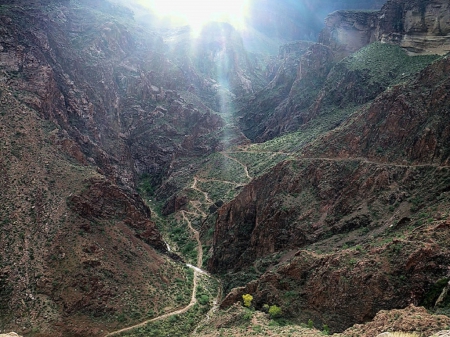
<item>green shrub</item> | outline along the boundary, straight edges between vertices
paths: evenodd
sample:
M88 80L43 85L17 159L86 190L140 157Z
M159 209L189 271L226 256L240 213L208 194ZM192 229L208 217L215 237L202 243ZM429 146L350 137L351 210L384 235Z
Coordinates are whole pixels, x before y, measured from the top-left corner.
M209 296L207 295L201 295L199 299L198 297L198 301L201 305L205 305L209 303Z
M253 315L252 311L248 310L248 312L247 310L243 316L243 319L247 321L250 321Z
M273 318L281 317L282 313L282 309L276 305L271 305L268 312L272 319Z

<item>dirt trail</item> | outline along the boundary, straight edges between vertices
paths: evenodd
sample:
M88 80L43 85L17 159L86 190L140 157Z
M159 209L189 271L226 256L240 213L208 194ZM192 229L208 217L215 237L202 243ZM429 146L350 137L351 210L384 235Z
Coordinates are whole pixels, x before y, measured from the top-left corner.
M145 321L135 325L125 328L112 332L108 333L105 337L117 335L124 332L130 331L137 328L145 326L149 323L157 321L168 318L168 317L176 315L185 313L197 303L196 295L198 272L194 270L193 285L193 290L190 303L185 307L181 309L171 312L162 315Z
M201 209L201 205L202 205L200 201L190 201L190 203L192 206L201 216L206 217L207 217L207 214Z
M250 180L254 179L249 175L249 174L247 166L235 158L234 159L231 155L230 157L227 152L222 152L222 155L229 159L234 161L241 165L243 167L246 177Z
M236 153L238 154L241 153L260 154L262 154L260 153L275 155L279 155L294 156L295 154L294 152L290 152L274 151L261 151L253 150L241 149L243 150L235 151L226 151L227 154L231 154Z
M378 165L383 166L387 166L402 167L406 168L411 167L450 167L449 165L429 164L404 164L384 162L380 162L372 161L367 158L361 157L333 158L327 157L303 157L299 156L294 153L285 152L279 151L257 151L247 150L247 147L243 147L241 151L231 151L223 152L222 154L230 159L234 160L240 164L246 167L245 165L240 162L236 159L227 155L227 154L240 153L248 153L253 154L264 153L268 153L274 155L278 155L295 156L296 159L300 160L309 161L320 160L334 162L356 161L360 161L365 163Z
M372 164L380 166L393 167L413 168L416 167L430 167L439 168L450 167L450 166L446 165L432 164L401 164L386 162L385 163L381 162L372 161L366 158L362 157L333 158L321 157L312 157L306 158L302 157L298 157L298 160L303 161L317 161L340 162L346 162L358 161L363 162L368 164Z
M203 263L203 251L202 246L200 240L199 232L193 228L191 223L189 219L186 215L186 211L182 211L182 215L197 242L198 246L197 261L197 266L192 268L194 272L193 281L193 288L190 303L185 307L178 310L167 313L162 315L142 322L135 325L111 332L106 334L105 337L114 336L146 325L149 323L161 320L176 315L185 313L197 303L196 297L197 291L198 276L201 272L201 274L210 275L208 273L200 269Z
M216 179L206 179L195 177L197 181L204 182L218 182L222 183L235 185L239 185L239 183L231 181L222 180Z
M208 193L204 191L203 191L197 187L197 183L200 179L194 176L194 180L192 186L191 184L191 189L193 189L203 194L206 202L211 204L215 204L214 203L209 197Z
M183 218L187 223L189 228L194 235L194 237L197 242L198 246L197 251L198 249L197 258L197 267L200 268L202 267L203 261L203 253L202 244L201 244L199 232L193 228L191 223L189 219L186 215L186 213L185 211L181 211ZM194 270L194 274L196 272L195 268Z

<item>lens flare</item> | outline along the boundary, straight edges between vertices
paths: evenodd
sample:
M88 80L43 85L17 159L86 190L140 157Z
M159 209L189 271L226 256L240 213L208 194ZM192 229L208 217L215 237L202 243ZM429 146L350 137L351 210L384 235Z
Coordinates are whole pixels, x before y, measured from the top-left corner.
M237 28L241 28L244 24L248 1L238 0L195 0L191 1L181 0L138 0L140 4L152 10L158 17L164 17L189 25L194 29L200 29L206 23L212 21L228 22Z

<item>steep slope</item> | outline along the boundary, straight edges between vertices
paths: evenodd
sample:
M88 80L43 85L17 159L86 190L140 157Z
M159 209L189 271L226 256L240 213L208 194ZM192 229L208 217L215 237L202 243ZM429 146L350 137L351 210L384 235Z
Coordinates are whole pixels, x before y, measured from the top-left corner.
M291 74L295 71L296 76L294 80L290 79L277 86L270 85L258 93L237 113L242 130L251 140L262 142L287 133L310 128L316 117L321 117L319 128L321 132L327 131L335 127L344 120L360 105L369 102L391 85L399 83L418 71L434 60L438 56L408 56L400 47L379 43L374 43L349 56L337 63L334 62L334 52L329 48L320 44L315 44L309 47L296 61L290 69ZM285 64L280 64L278 72L289 71ZM289 60L289 55L283 58ZM328 120L324 121L325 114Z
M266 303L276 303L283 306L290 316L304 322L311 318L318 324L326 323L335 331L369 320L380 310L404 307L411 303L416 305L424 302L434 284L447 277L446 269L448 230L448 185L449 177L446 121L447 117L448 57L443 57L420 72L409 80L382 93L371 103L359 109L341 126L328 133L318 134L316 140L298 152L298 159L279 164L269 172L247 185L236 199L220 208L215 228L212 257L209 261L210 270L223 274L230 287L240 284L256 273L247 273L251 266L265 273L257 280L231 293L223 305L228 305L239 299L243 293L252 293L258 308ZM362 98L357 88L349 86L345 93L347 97L343 102L351 102L351 97ZM353 245L353 250L340 250Z
M14 329L23 333L40 332L40 336L71 336L101 335L101 330L110 325L119 317L127 322L149 314L149 310L159 312L170 303L176 305L175 297L167 291L164 303L157 300L173 277L186 278L186 272L162 254L166 249L160 235L150 217L150 212L139 197L116 185L97 172L95 167L77 162L83 155L77 145L64 137L64 131L56 125L41 118L37 112L26 107L17 100L8 88L1 86L1 179L2 183L1 200L1 227L0 244L3 248L0 264L1 275L0 280L0 329ZM148 299L155 304L149 309ZM141 294L138 299L134 297L138 290ZM186 289L188 298L190 289L187 284ZM147 281L154 286L149 289Z
M450 101L447 93L450 83L447 73L450 69L450 58L446 56L435 62L430 66L422 71L414 80L392 87L381 95L368 107L361 110L338 129L325 135L315 145L314 143L303 152L305 156L321 154L325 156L352 157L363 157L382 162L413 163L411 164L431 163L442 165L448 165L449 159L448 138L450 133L447 122Z
M133 186L138 175L145 173L155 177L155 186L167 174L174 158L194 157L199 154L189 150L196 147L207 153L221 146L217 135L203 136L220 131L224 124L222 118L214 114L192 91L211 91L213 96L218 94L213 82L201 87L196 87L197 81L171 61L161 38L134 25L131 12L103 1L92 6L81 2L77 5L65 7L52 4L25 4L24 8L16 6L4 6L3 44L2 57L6 72L10 79L8 84L21 95L20 99L65 129L70 137L77 141L89 161L101 167L107 176L126 186ZM150 158L146 153L148 148L152 149ZM155 137L148 138L148 132L152 133ZM234 131L239 140L239 131Z
M212 303L218 287L212 277L197 286L199 271L189 272L172 249L187 261L208 264L210 270L224 277L226 291L236 285L246 286L229 293L222 307L240 300L243 293L253 293L258 310L268 303L281 305L285 315L299 323L329 324L332 331L341 331L355 323L371 320L379 310L422 304L446 312L448 308L449 200L448 135L447 121L448 57L429 65L437 56L408 57L398 46L375 43L336 63L336 51L326 45L297 42L283 46L277 59L248 54L239 33L227 24L211 24L196 38L186 29L167 31L161 36L137 25L130 11L107 1L33 1L17 0L0 4L0 178L2 182L0 217L0 245L5 248L0 260L0 328L20 331L27 336L102 336L125 327L140 327L130 335L159 334L166 328L181 336L191 332ZM140 328L155 316L159 323ZM246 135L253 140L272 142L250 145ZM238 109L236 126L229 112ZM186 313L175 326L176 313ZM281 327L270 332L289 333Z
M380 11L338 11L329 15L326 20L326 25L319 38L320 45L312 47L302 56L301 60L296 59L298 67L289 73L297 73L296 82L287 81L278 89L270 85L256 94L248 100L248 104L242 106L236 113L242 130L252 141L263 142L286 133L296 131L309 120L308 115L322 108L321 101L331 88L338 88L342 89L357 86L363 91L368 87L368 94L359 92L357 105L368 102L390 85L398 83L399 75L405 73L405 63L415 62L405 60L406 54L385 50L386 54L377 60L389 59L389 72L382 68L370 66L364 69L346 68L347 62L337 62L366 46L374 42L379 42L397 45L410 55L443 55L449 51L448 4L444 1L414 1L392 0L386 3ZM379 76L368 76L372 69L381 70L385 75L383 79ZM367 59L370 55L361 50L359 56L362 60ZM286 67L282 62L279 66L279 71L285 71ZM341 106L335 102L336 109L349 108ZM382 46L378 45L380 57L383 51ZM329 97L335 99L340 97Z
M171 260L165 243L151 218L150 210L136 193L137 179L145 173L150 178L150 190L160 184L163 178L185 165L186 158L196 158L223 147L221 135L225 121L187 90L191 81L162 51L164 47L161 37L137 28L129 11L106 1L90 2L16 1L0 5L0 53L2 153L1 166L2 191L1 196L1 246L5 248L1 257L0 276L1 309L0 329L10 329L40 336L94 336L188 304L191 294L192 278L185 267ZM229 128L227 142L243 138L236 129ZM167 185L164 191L169 197L175 187Z

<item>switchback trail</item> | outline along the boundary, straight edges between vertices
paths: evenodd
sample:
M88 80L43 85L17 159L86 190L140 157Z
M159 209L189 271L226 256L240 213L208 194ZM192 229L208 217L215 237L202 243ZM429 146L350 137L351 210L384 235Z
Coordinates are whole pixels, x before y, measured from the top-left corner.
M243 163L241 162L237 159L231 156L229 156L227 152L222 152L222 155L229 159L234 161L241 165L243 167L246 177L250 180L254 179L249 175L249 172L247 166Z
M204 191L203 191L197 187L197 183L200 179L195 176L194 175L194 180L192 186L191 184L191 189L193 189L203 194L206 202L210 204L214 204L214 202L210 199L208 194Z

